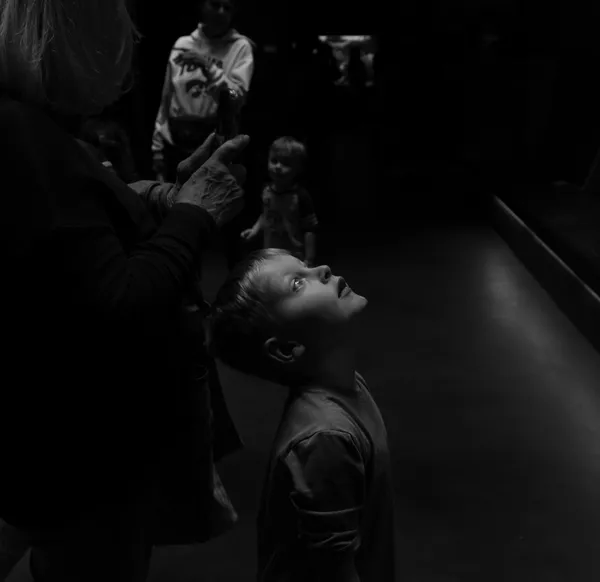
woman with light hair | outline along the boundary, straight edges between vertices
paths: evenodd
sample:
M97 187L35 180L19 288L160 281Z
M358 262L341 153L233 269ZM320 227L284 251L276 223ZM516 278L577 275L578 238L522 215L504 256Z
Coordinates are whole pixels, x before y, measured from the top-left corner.
M203 542L229 529L237 519L214 467L212 415L206 368L197 333L183 306L203 251L212 232L240 213L242 194L232 162L249 140L241 135L218 147L214 134L179 166L175 184L144 182L126 186L72 135L83 118L97 114L120 97L129 74L136 33L124 0L0 0L0 163L4 180L1 240L3 272L3 381L0 393L0 475L0 579L8 572L17 553L32 545L30 565L35 581L144 581L153 544ZM240 446L239 438L231 426L229 452Z

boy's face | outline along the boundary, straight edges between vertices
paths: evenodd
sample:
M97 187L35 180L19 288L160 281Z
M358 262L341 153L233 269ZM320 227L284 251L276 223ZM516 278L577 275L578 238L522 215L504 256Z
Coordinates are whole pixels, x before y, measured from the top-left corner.
M329 268L325 266L307 268L303 262L293 256L283 255L268 261L263 265L259 276L274 296L274 307L277 317L287 328L300 332L303 340L317 338L319 333L333 333L343 328L352 318L363 310L367 304L366 298L353 292L342 277L333 276Z
M289 186L293 184L298 172L297 164L291 158L282 156L275 152L271 152L269 156L268 165L269 176L275 185L279 187Z

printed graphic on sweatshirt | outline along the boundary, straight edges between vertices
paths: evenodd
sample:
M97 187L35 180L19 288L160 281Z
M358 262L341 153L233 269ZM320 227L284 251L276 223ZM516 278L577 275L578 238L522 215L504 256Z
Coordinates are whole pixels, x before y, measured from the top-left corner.
M210 87L210 75L209 70L215 64L221 69L224 63L220 60L208 55L205 56L188 49L182 49L180 53L174 58L173 63L179 69L176 74L181 80L186 93L193 98L198 98L206 95Z
M153 157L161 157L165 142L174 145L176 140L171 133L171 120L188 118L193 118L198 121L205 120L210 123L215 122L218 112L218 88L222 86L233 87L241 96L248 91L253 71L252 43L245 37L233 30L224 38L215 43L204 36L201 25L190 34L177 39L170 53L165 75L159 110L157 114L152 141Z

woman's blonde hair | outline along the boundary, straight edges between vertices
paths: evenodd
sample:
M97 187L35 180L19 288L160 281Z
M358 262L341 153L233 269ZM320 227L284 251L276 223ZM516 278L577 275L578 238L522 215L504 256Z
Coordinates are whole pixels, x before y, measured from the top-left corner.
M16 99L63 114L88 115L98 112L118 99L123 92L122 85L131 68L134 42L140 37L122 0L0 0L0 89Z

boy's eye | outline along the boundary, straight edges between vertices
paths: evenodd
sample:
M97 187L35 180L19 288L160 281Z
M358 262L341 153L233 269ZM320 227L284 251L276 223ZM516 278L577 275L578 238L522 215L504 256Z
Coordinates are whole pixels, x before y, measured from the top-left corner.
M299 277L292 279L292 290L295 292L299 290L299 289L302 285L304 281L302 278L297 278Z

